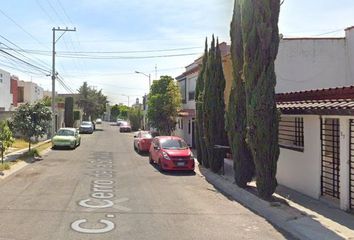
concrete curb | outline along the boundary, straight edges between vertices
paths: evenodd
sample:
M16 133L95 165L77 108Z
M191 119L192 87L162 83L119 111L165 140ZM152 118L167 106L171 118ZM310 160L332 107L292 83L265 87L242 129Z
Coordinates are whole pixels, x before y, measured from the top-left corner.
M345 239L345 238L330 230L310 216L296 209L281 203L272 204L261 199L249 192L241 188L222 177L201 166L196 161L196 165L201 169L196 168L196 173L204 178L219 190L244 206L263 217L275 226L294 237L298 239L311 240L327 240Z
M4 162L6 162L7 161L9 157L16 155L25 153L28 149L29 148L25 148L18 150L14 152L9 153L11 154L4 155ZM41 146L49 142L51 142L51 139L47 139L49 140L46 140L38 144L32 146L32 148L36 148Z
M8 170L1 172L0 170L1 175L0 173L0 180L3 180L8 177L24 168L29 165L29 163L23 162L21 161L12 166L13 167L9 170ZM6 162L6 158L5 157L8 156L14 155L21 154L27 151L27 147L26 149L22 149L5 156L4 159L4 162ZM52 140L47 140L43 142L42 142L39 144L33 146L33 148L39 147L51 141ZM48 154L46 153L50 152L50 148L49 148L43 152L43 155Z

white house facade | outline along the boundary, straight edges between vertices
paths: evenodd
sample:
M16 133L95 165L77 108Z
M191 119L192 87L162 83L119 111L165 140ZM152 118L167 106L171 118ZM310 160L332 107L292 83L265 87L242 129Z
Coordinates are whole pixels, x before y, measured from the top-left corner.
M281 39L276 65L277 84L276 88L277 96L277 105L282 114L279 126L279 137L280 153L277 174L278 183L289 187L314 198L329 201L344 210L354 210L354 204L354 63L354 27L345 29L345 38L307 38Z
M42 87L38 86L36 83L32 82L19 81L18 84L18 102L19 104L24 103L28 103L32 104L39 100L43 99L44 95L44 91Z
M9 111L11 108L13 100L13 96L11 93L11 78L10 73L0 69L0 111Z

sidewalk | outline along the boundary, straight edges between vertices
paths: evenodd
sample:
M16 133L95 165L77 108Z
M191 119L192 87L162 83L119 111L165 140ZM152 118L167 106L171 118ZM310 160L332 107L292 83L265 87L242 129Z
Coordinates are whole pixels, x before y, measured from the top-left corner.
M4 158L4 162L8 161L12 161L17 159L19 157L24 153L28 151L28 150L27 146L26 148L21 149L10 153L5 155ZM32 145L31 148L35 148L40 146L46 143L51 141L51 139L47 140L46 140L37 144Z
M196 173L204 176L207 181L213 185L220 191L266 219L275 226L295 237L299 239L332 239L354 239L354 215L345 212L323 201L310 198L300 193L283 186L278 186L276 193L274 194L275 198L279 199L279 202L271 203L265 201L259 198L254 194L255 190L255 183L251 183L247 190L239 188L234 182L233 162L225 158L224 171L224 175L220 175L213 173L209 170L201 166L196 162Z

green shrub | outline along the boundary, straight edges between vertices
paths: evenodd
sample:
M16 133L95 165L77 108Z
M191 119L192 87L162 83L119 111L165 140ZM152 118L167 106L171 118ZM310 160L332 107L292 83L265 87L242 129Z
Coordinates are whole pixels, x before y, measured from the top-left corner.
M36 157L40 156L39 151L35 148L33 149L32 149L24 154L25 157Z

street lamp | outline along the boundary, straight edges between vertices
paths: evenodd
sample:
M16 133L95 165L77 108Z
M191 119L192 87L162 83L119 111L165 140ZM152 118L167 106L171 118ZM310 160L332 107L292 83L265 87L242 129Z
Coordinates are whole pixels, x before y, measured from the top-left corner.
M149 78L149 90L150 92L151 82L151 74L148 75L144 73L139 71L135 71L136 74L141 74Z

